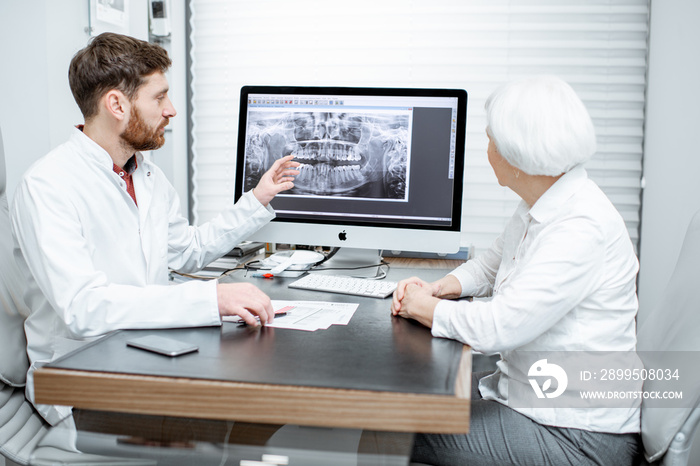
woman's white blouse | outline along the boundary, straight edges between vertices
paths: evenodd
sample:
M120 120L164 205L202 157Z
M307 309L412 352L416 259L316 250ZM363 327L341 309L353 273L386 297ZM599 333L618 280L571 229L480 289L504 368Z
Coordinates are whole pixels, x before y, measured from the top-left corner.
M528 372L530 368L519 355L532 351L543 352L606 351L633 352L636 344L635 317L637 312L636 281L638 262L623 219L598 186L588 179L586 171L579 166L563 176L530 208L524 201L520 204L501 235L486 252L451 272L460 282L463 296L493 297L489 300L461 301L441 301L435 310L432 332L433 336L456 339L483 353L501 353L502 359L495 374L481 380L479 388L482 396L508 405L508 384L520 384L529 389ZM617 433L639 431L639 408L635 406L626 408L557 408L513 407L541 424Z

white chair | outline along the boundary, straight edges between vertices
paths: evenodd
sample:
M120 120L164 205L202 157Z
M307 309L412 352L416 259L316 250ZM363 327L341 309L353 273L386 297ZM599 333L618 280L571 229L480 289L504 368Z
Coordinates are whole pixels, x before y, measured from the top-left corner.
M698 210L691 220L673 273L665 290L659 307L639 323L637 348L647 368L680 368L680 377L677 387L683 392L684 407L653 408L651 402L643 401L641 418L645 460L663 466L688 466L693 438L697 435L700 422L700 378L697 374L700 345L700 212ZM664 390L670 388L659 381L647 380L644 385L644 391Z
M0 341L0 453L10 461L21 464L28 464L28 460L37 443L46 432L48 426L25 398L24 389L28 364L23 324L28 312L22 300L22 281L13 256L13 240L11 232L6 191L5 162L1 131L0 133L0 265Z

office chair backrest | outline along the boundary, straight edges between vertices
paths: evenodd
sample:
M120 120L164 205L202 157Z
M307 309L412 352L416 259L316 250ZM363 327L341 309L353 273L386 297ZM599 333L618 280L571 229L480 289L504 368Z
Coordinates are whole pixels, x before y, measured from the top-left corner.
M663 380L645 380L644 391L649 392L670 390L682 392L683 401L682 406L656 408L652 407L656 400L643 400L641 417L643 442L647 461L655 461L663 457L662 464L686 464L694 432L698 425L700 394L700 377L694 352L700 351L700 227L700 210L691 220L673 273L664 293L659 307L642 321L637 334L637 349L647 369L679 369L679 379L671 384Z
M6 173L4 151L0 131L0 265L0 323L0 381L12 386L19 387L25 384L28 361L26 351L26 340L24 334L23 323L28 313L22 294L25 288L13 255L13 239L11 231L6 188Z
M46 433L47 425L25 398L24 389L28 364L23 323L28 311L22 300L23 286L13 255L13 239L11 231L6 188L6 172L2 136L0 131L0 356L0 454L18 464L28 464L30 455L39 440Z

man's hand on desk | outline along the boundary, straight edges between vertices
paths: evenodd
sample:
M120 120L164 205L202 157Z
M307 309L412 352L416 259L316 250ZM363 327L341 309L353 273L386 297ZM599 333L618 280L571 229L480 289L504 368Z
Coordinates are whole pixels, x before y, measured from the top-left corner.
M219 312L221 316L240 316L247 324L252 326L263 325L271 323L274 317L274 311L269 297L255 286L248 283L219 283L217 286L217 295ZM256 318L257 315L259 322Z

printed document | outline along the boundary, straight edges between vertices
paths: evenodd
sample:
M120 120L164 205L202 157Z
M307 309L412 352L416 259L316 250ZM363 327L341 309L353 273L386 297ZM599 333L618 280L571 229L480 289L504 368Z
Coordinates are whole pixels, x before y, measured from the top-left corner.
M328 328L332 325L347 325L360 304L356 303L346 303L311 301L297 301L271 300L275 314L282 314L275 317L274 322L268 326L274 328L281 328L314 331ZM242 322L239 316L225 316L221 320L232 322Z

